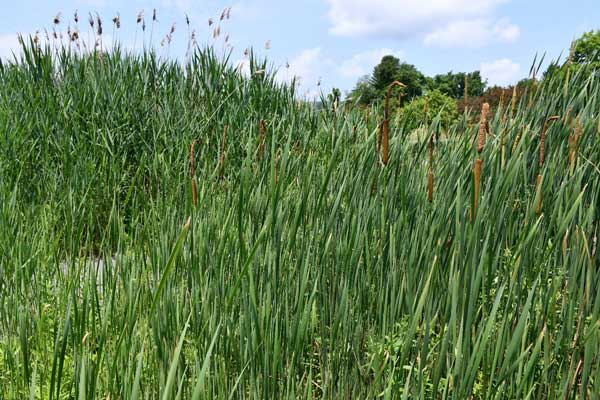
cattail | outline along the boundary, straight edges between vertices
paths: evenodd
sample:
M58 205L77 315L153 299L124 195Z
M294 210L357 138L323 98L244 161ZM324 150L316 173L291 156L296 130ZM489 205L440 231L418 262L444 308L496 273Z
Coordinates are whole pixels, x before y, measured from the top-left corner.
M482 109L477 141L477 151L480 155L485 145L486 133L489 133L489 125L488 121L489 105L487 102L482 105Z
M176 28L176 23L173 23L169 34L171 35L175 32Z
M511 104L511 117L514 118L516 114L517 102L517 85L513 86L513 90Z
M597 225L594 232L594 235L592 241L592 247L591 258L594 259L596 254L597 248L597 244L598 240L597 235Z
M190 26L190 20L188 15L186 12L185 16L185 20L188 27Z
M95 23L95 22L93 17L90 12L88 15L88 21L90 26L93 31Z
M384 114L383 128L382 147L382 161L384 165L387 165L389 160L389 101L393 87L397 86L401 88L405 88L407 86L402 83L398 81L393 81L389 86L387 90L385 101Z
M464 108L465 112L467 111L468 107L468 76L469 75L465 74L464 81Z
M565 79L565 86L564 91L565 89L565 94L568 94L568 90L570 78L571 68L573 56L574 48L574 41L572 41L571 44L569 52L569 56L567 62L567 69Z
M383 133L383 123L380 123L378 129L378 133L376 143L376 151L377 161L380 162L381 158L381 149Z
M508 106L507 109L502 111L501 132L501 169L503 169L505 165L506 151L506 137L508 126ZM504 94L504 89L503 92Z
M144 9L140 10L138 14L137 13L136 24L140 24L142 21L144 13Z
M75 10L74 15L74 20L76 24L80 21L79 20L78 10Z
M478 210L479 197L480 193L480 186L482 170L482 161L479 157L475 162L473 168L474 185L473 204L471 215L471 222L473 222L476 218Z
M260 160L262 160L264 156L265 138L265 121L261 119L259 123L259 154Z
M572 107L569 107L564 117L563 122L565 124L569 123L570 119L571 119L570 114L572 110Z
M220 165L220 178L223 179L224 173L225 154L226 138L228 126L226 125L225 125L223 133L221 146Z
M576 157L576 153L579 139L581 135L582 127L581 120L579 115L576 120L573 134L569 138L569 175L573 175L575 165Z
M547 131L550 123L559 119L559 116L550 116L545 122L541 133L540 142L539 158L538 169L538 174L536 180L536 201L535 212L538 217L541 213L542 201L542 170L545 158L545 140Z
M483 103L482 108L480 123L477 140L477 151L479 155L474 164L473 169L474 185L473 206L471 216L471 223L475 220L477 214L480 191L482 168L482 160L480 157L483 150L484 149L486 133L489 132L488 116L489 110L489 103Z
M551 116L545 121L541 134L540 143L539 164L540 173L544 163L545 151L545 140L547 131L550 123L555 121L559 119L561 117L557 116Z
M120 23L120 17L118 13L113 19L113 22L116 28L116 29L120 29L121 24Z
M79 37L78 31L76 30L75 30L71 32L70 36L70 40L73 42L77 41Z
M429 147L429 162L428 185L428 199L429 203L432 203L433 199L434 176L433 175L433 155L434 143L434 139L433 135L430 136Z
M265 49L268 50L271 48L271 40L267 40L265 44Z
M155 22L157 21L157 17L156 8L154 8L153 11L152 21Z
M56 25L60 24L61 20L61 14L60 12L54 17L53 21L54 25Z
M213 19L212 18L208 18L208 25L209 27L212 26L213 22Z
M512 150L513 154L516 151L520 141L520 139L523 133L524 128L522 128L518 130L517 134L513 143Z
M530 83L530 91L529 95L528 110L532 107L535 94L536 86L536 72L535 67L532 67L532 77Z
M196 206L197 204L197 190L195 178L195 146L198 141L196 139L192 141L190 151L190 163L191 179L192 201L193 205Z

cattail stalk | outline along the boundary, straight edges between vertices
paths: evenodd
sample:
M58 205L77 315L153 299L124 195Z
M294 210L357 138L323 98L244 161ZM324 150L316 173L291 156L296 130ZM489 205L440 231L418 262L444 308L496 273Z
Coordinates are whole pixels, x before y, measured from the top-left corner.
M227 130L228 126L226 125L224 128L222 139L221 147L220 162L220 177L222 180L224 176L225 158L225 152L226 140Z
M573 57L574 46L574 42L572 42L570 47L568 60L567 61L566 71L565 80L564 93L566 97L568 95L568 91L570 78L572 61Z
M385 101L384 112L383 131L382 133L383 135L381 143L382 147L382 162L384 166L388 164L389 158L389 102L391 94L393 87L397 86L401 88L405 88L407 86L402 83L398 81L393 81L389 86L387 90Z
M576 156L579 138L580 138L582 129L581 118L578 116L576 120L574 129L573 133L569 138L569 174L573 176L575 166Z
M464 81L464 108L465 114L468 110L468 75L465 74Z
M190 148L190 168L191 182L192 198L192 202L194 206L197 206L197 190L195 178L195 146L198 141L196 139L192 141Z
M538 217L541 213L542 201L542 171L545 159L545 144L546 134L550 123L555 121L559 119L559 116L550 116L545 122L541 133L538 166L538 174L536 180L536 201L535 212Z
M531 109L533 102L535 94L536 86L536 75L535 66L532 71L532 77L530 83L530 91L529 96L528 109Z
M260 160L263 160L264 156L265 140L265 121L261 119L259 123L259 156Z
M514 118L516 114L517 104L517 85L513 86L513 90L511 104L511 118Z
M429 162L428 185L428 199L429 203L432 203L433 199L434 178L433 173L433 155L434 143L434 139L433 135L430 136L429 147Z
M478 157L475 162L473 167L474 187L473 210L471 214L472 222L476 219L480 194L482 167L482 163L481 154L485 145L486 134L489 129L488 119L489 107L489 103L484 103L482 106L481 116L477 140L477 149Z

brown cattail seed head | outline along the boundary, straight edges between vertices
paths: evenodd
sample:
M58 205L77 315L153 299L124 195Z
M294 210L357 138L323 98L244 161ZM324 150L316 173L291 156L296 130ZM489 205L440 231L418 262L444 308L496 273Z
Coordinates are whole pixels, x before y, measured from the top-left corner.
M513 90L511 104L511 116L514 117L516 113L517 103L517 85L513 86Z
M481 117L478 135L477 142L477 152L480 153L482 152L485 144L486 132L489 128L488 121L489 103L484 103L482 107Z
M140 10L140 11L137 16L136 21L137 24L140 24L141 23L143 18L144 10Z

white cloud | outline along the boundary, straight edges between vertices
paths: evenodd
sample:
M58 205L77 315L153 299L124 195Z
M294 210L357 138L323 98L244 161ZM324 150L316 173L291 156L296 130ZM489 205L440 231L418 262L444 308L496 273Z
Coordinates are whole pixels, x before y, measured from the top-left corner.
M470 47L474 48L481 47L493 42L513 42L518 39L520 32L520 28L504 18L496 22L489 19L473 19L471 20L464 20L454 21L443 27L426 34L424 40L425 44L443 47Z
M0 58L4 59L4 60L13 58L13 52L18 55L20 52L20 45L18 39L18 34L0 34Z
M508 20L495 17L494 13L499 5L511 0L345 0L327 0L329 7L329 17L332 24L330 31L333 35L350 36L374 36L401 39L424 36L427 44L440 44L445 46L458 44L467 45L473 41L477 46L481 46L493 40L514 41L520 34L519 28ZM473 33L480 33L479 38Z
M338 68L338 73L343 77L349 79L356 79L371 72L374 66L378 64L384 55L393 55L398 58L402 58L404 56L403 52L394 50L387 48L382 48L363 52L356 54L350 58L341 62Z
M514 84L521 76L521 69L519 64L509 59L500 59L490 62L483 62L480 67L482 78L487 79L489 85L497 85L504 86Z
M289 67L285 66L278 71L277 78L281 81L290 82L295 76L297 84L304 88L309 88L312 92L318 86L321 80L321 73L332 66L333 62L323 53L320 47L303 50L299 55L288 61Z

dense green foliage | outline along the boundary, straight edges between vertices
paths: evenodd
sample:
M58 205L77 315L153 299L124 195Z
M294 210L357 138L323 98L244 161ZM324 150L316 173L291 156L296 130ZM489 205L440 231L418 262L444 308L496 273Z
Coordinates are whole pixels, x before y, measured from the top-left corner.
M0 397L7 400L30 398L58 399L373 398L597 398L600 394L600 255L597 250L600 160L600 84L595 77L574 73L567 84L560 78L547 79L523 95L514 113L506 106L490 118L490 134L482 154L483 171L478 213L473 220L472 164L477 155L472 144L479 128L462 118L448 129L447 138L434 149L434 202L427 202L428 142L409 140L410 132L397 117L390 124L390 163L384 167L377 163L378 120L359 109L316 107L296 100L292 89L276 83L264 64L253 61L250 77L244 77L209 50L196 50L185 66L157 59L155 55L93 54L89 55L29 47L20 63L0 66ZM540 131L547 116L567 114L580 117L582 128L570 174L568 155L572 121L555 121L546 136L541 216L534 213ZM190 186L190 143L195 139L197 202L194 207ZM260 157L259 120L266 120L265 153ZM440 117L432 114L425 130L432 135L440 129Z
M600 69L600 30L585 32L584 34L573 43L572 56L572 61L577 64L589 66L593 69Z
M482 79L479 71L468 73L456 73L450 72L426 78L414 65L402 62L391 54L383 57L379 64L375 67L372 74L360 78L353 90L349 94L347 98L350 103L365 106L384 101L387 89L392 82L399 81L406 85L402 92L403 105L416 98L432 91L438 91L456 100L464 99L465 77L467 78L468 83L467 93L472 98L483 96L487 82Z
M442 130L447 131L458 116L458 112L456 102L450 97L437 90L429 91L426 95L414 99L408 104L401 109L400 115L404 129L410 131L415 129L425 122L431 120L433 116L439 118L440 126Z
M380 94L380 98L384 97L386 91L389 85L395 81L399 81L406 85L404 92L404 98L409 101L413 98L422 94L422 90L425 83L425 76L412 65L407 63L400 63L399 59L393 56L389 55L383 57L380 63L374 69L371 81L373 88Z
M473 97L482 96L486 87L486 81L483 80L479 71L475 71L470 73L459 72L459 73L448 72L447 74L442 74L427 78L427 87L431 90L438 90L447 95L455 99L459 99L464 98L465 86L465 77L467 81L467 93L469 97Z

